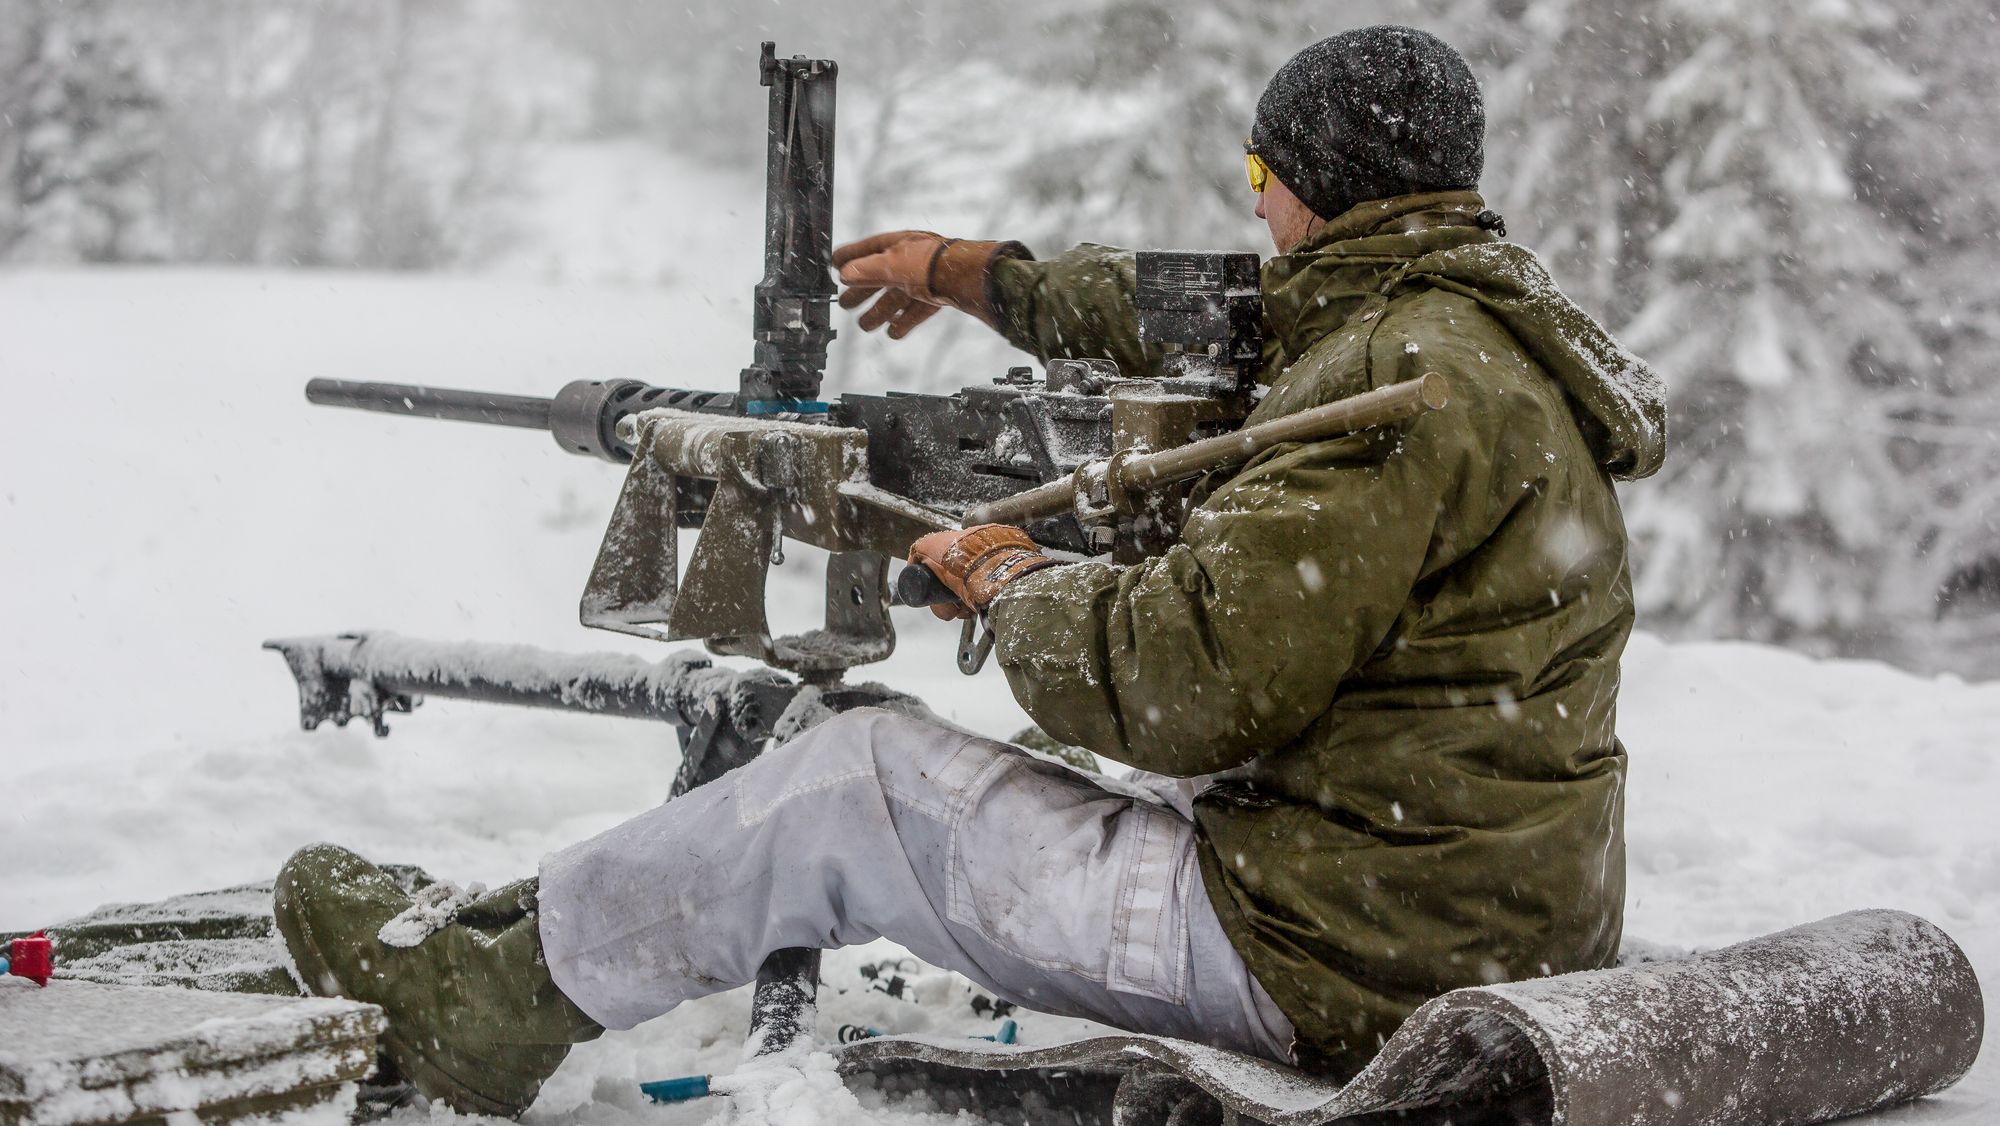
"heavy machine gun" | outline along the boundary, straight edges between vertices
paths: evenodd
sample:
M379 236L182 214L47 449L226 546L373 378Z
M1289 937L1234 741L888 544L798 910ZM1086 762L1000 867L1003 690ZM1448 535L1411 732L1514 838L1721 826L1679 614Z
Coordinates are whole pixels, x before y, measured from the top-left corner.
M303 726L365 718L384 735L387 714L410 711L424 694L659 719L678 731L683 757L675 794L710 780L830 713L863 705L922 706L881 686L844 684L846 670L887 657L895 645L888 607L936 603L949 597L926 571L908 568L891 589L889 566L926 532L982 522L1018 523L1053 550L1131 562L1171 545L1184 516L1184 482L1205 470L1244 461L1268 446L1379 426L1444 405L1442 383L1409 367L1397 385L1251 429L1238 429L1254 404L1263 315L1254 254L1141 253L1137 260L1139 333L1159 359L1155 371L1128 374L1107 360L1057 360L946 394L820 395L830 328L835 63L778 56L766 42L759 72L769 91L764 276L755 289L752 360L731 391L659 387L631 380L577 379L549 398L314 379L306 388L313 404L546 430L565 451L627 465L624 483L579 605L582 624L662 640L701 640L713 653L754 658L769 668L745 673L715 668L701 655L678 654L656 665L621 657L576 657L505 646L454 645L358 634L275 640L298 682ZM768 566L787 537L830 551L822 626L774 636L764 612ZM816 952L780 951L759 974L752 1051L779 1051L809 1028ZM976 673L992 644L968 621L958 650L961 670ZM685 569L677 547L681 529L700 529Z

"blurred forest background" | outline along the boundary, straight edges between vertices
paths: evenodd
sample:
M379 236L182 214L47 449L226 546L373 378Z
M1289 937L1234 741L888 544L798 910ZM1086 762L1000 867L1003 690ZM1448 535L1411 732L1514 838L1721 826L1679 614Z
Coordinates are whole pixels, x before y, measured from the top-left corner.
M1255 248L1268 254L1241 178L1240 145L1264 79L1297 48L1344 27L1394 20L1429 27L1468 52L1491 102L1487 197L1577 299L1662 368L1673 398L1675 452L1662 476L1626 489L1644 626L1671 634L1746 638L2000 676L2000 98L2000 18L1989 0L1897 5L1869 0L1020 0L1004 5L845 0L694 6L622 0L0 0L0 263L175 263L474 272L533 260L551 281L672 286L674 267L589 269L522 227L523 197L592 177L626 177L652 154L729 192L760 189L763 97L753 76L758 40L842 62L839 227L844 236L946 213L964 235L1019 238L1047 254L1082 239L1140 246ZM932 390L976 380L960 328L938 328L879 358L903 384Z

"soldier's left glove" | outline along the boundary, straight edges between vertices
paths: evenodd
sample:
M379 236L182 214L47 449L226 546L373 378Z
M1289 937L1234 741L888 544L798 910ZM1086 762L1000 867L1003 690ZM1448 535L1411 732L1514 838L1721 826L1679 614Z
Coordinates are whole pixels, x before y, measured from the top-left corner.
M940 531L925 535L914 543L907 561L928 568L960 601L960 606L932 607L938 617L949 620L984 612L1003 587L1025 575L1055 565L1022 530L1006 525L988 524L957 531Z
M1032 258L1022 243L950 239L929 231L904 230L875 235L835 248L832 261L847 288L838 297L841 307L852 310L879 292L883 295L857 319L862 331L872 331L886 324L890 338L899 340L946 305L964 311L997 329L999 320L988 283L993 266L1003 258Z

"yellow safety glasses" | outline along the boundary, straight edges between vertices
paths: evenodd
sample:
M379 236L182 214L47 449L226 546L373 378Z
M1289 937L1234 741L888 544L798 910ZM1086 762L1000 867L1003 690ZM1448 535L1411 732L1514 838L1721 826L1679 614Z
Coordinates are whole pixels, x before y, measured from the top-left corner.
M1270 168L1256 152L1246 152L1245 157L1246 168L1250 186L1253 192L1261 194L1265 192L1270 174Z

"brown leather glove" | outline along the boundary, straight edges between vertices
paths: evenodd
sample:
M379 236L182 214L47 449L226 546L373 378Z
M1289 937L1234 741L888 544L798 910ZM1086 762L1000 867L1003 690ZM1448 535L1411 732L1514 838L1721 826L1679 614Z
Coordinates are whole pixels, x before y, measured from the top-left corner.
M853 309L879 292L884 295L859 316L858 327L867 332L887 324L890 338L899 339L947 305L973 315L991 327L999 327L998 313L989 299L988 280L993 265L1002 258L1030 259L1030 252L1019 242L970 241L946 238L933 232L906 230L875 235L835 248L832 261L847 288L838 297L842 308Z
M1027 574L1055 565L1022 530L1008 525L988 524L957 531L932 532L915 541L907 561L927 568L960 599L960 606L933 606L933 613L948 621L984 612L1006 584Z

